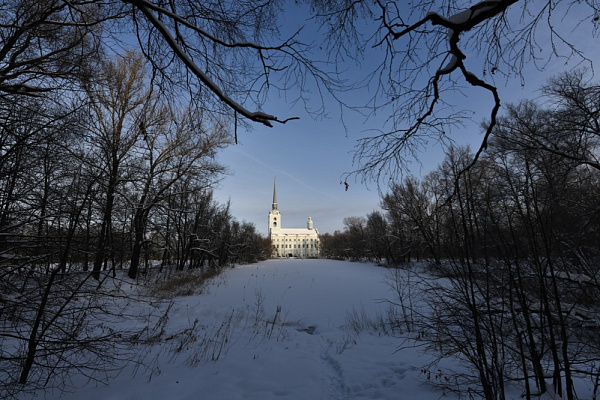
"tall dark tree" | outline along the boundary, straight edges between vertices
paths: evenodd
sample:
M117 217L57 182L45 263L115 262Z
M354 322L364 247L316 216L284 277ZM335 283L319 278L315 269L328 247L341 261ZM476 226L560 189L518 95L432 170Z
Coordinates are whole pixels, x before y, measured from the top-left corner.
M379 211L374 211L367 215L366 229L366 233L368 237L370 256L378 262L390 257L390 247L389 238L387 234L388 230L388 225L384 216Z
M101 72L103 79L85 86L90 100L90 119L93 123L90 127L90 145L95 147L96 152L101 163L99 166L105 178L104 185L104 200L101 206L102 210L101 225L98 236L93 269L94 277L98 280L102 266L105 261L107 249L110 243L113 222L112 217L117 189L123 184L124 176L124 163L132 156L132 152L138 140L143 134L140 124L144 121L144 108L148 106L152 100L151 92L145 82L144 62L140 54L128 53L124 58L118 58L114 61L106 61Z
M213 185L225 169L215 161L215 152L230 143L230 134L220 125L210 128L204 127L203 114L190 108L180 111L158 104L143 116L143 131L138 146L140 154L139 160L131 167L135 170L130 184L135 194L133 224L134 234L129 274L130 279L136 277L142 248L144 244L148 221L150 214L165 198L175 183L184 179L186 175L193 175L196 181L203 184L205 190Z
M464 359L473 372L452 383L453 387L468 387L488 399L505 398L507 382L516 379L522 380L526 398L532 398L550 390L564 398L575 399L579 394L575 379L597 379L597 375L583 366L600 355L599 341L592 336L593 324L587 324L588 316L598 313L597 305L589 300L600 290L597 278L600 253L596 240L598 229L598 194L591 195L597 186L599 174L590 155L597 151L590 131L581 127L591 127L589 113L567 112L561 100L554 97L550 103L525 102L508 107L511 113L497 121L487 154L475 165L467 168L473 157L467 148L451 148L442 164L424 179L422 185L435 189L422 197L420 210L433 209L440 223L430 224L434 236L421 231L422 240L439 246L439 261L431 264L431 272L445 277L444 283L434 280L424 281L431 314L420 321L422 330L432 334L431 349L442 357L451 356ZM397 214L411 192L405 189L386 196L386 209Z

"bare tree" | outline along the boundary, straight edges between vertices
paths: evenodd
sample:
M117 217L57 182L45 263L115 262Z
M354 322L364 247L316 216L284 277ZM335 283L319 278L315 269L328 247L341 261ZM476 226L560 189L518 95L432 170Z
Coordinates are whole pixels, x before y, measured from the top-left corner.
M487 145L501 106L498 84L508 80L523 81L526 67L541 70L552 61L559 59L594 67L590 37L597 37L599 32L600 8L595 1L568 1L560 2L505 0L481 1L451 0L404 3L397 1L341 1L312 1L329 30L329 54L337 60L350 57L359 58L367 54L369 73L366 77L372 96L366 102L365 111L387 116L387 123L359 143L355 157L357 168L353 173L363 179L378 179L387 176L395 177L409 166L407 162L419 158L422 151L434 142L451 143L454 132L470 122L477 104L490 104L486 116L489 121L480 145L468 166L478 159Z
M218 125L210 129L204 127L202 112L188 108L179 112L159 105L145 116L141 142L138 146L140 151L137 170L130 184L135 195L132 202L135 209L133 219L134 236L129 273L130 278L136 278L142 246L144 245L148 219L151 211L163 201L174 184L191 174L198 183L203 185L205 190L212 186L225 169L214 160L215 152L230 143L230 136L223 126Z
M392 186L391 192L385 196L383 202L385 207L394 219L399 220L404 220L409 223L404 227L418 232L417 236L419 240L410 241L413 243L405 243L405 251L413 250L419 255L422 246L427 249L427 258L431 257L439 264L442 256L441 251L441 243L439 234L440 212L437 202L432 204L431 200L436 199L442 202L441 193L436 194L431 186L418 181L415 177L407 177L402 184L396 184ZM407 231L406 236L411 235Z
M587 82L585 70L577 70L564 73L550 79L542 90L545 99L543 107L531 101L508 106L507 121L512 121L514 125L520 125L528 129L520 129L521 134L511 138L503 137L503 141L511 140L517 145L523 148L540 149L579 164L600 170L600 160L597 151L600 147L600 85Z
M61 88L90 76L91 70L99 53L100 22L104 20L101 7L89 1L63 1L1 0L0 5L0 34L2 41L0 48L0 95L14 94L36 96Z
M112 49L137 47L149 61L154 72L153 77L164 93L176 94L185 89L193 101L213 115L226 114L234 120L254 121L268 126L290 120L263 112L260 108L271 90L298 90L293 98L302 99L312 89L320 100L325 92L338 94L353 84L348 80L337 79L341 63L353 60L359 63L366 59L373 68L360 81L372 88L373 97L357 107L366 112L387 112L389 124L378 133L361 141L356 156L357 172L365 178L377 178L383 174L396 175L409 156L415 156L431 141L450 142L452 129L460 126L470 117L453 101L469 86L490 98L489 124L480 147L473 156L476 160L485 148L500 107L497 81L508 79L523 79L522 73L527 64L540 68L560 57L594 66L586 52L589 41L578 40L573 34L597 36L600 18L600 11L596 1L535 2L520 0L499 0L474 2L463 0L425 1L409 4L391 1L307 0L316 21L324 23L325 43L320 43L329 59L315 60L313 37L306 38L302 30L283 35L279 13L293 4L274 0L261 2L239 1L198 3L192 0L161 2L146 0L112 0L100 2L81 0L36 2L28 0L4 0L0 5L4 43L0 51L0 91L7 93L36 93L60 86L64 82L94 79L90 66L103 45ZM573 30L564 20L574 21L577 29ZM382 62L370 63L380 56ZM133 37L136 43L126 42Z
M41 2L26 0L3 0L0 4L2 12L2 36L5 40L0 50L0 92L34 94L58 88L63 84L96 79L90 67L104 48L116 49L136 47L149 61L154 72L153 78L165 94L180 94L183 90L200 107L216 115L225 114L238 122L253 121L269 126L286 122L291 118L280 118L260 110L268 91L276 90L299 89L299 98L316 87L319 93L340 87L332 68L329 73L322 69L323 65L308 58L312 45L299 39L299 31L281 36L279 15L285 5L279 1L253 2L249 1L207 2L200 4L193 0L162 2L147 0L112 0L97 2L86 0L56 0Z
M366 223L367 221L365 217L351 216L353 217L347 217L343 219L344 226L345 248L344 247L345 256L351 260L357 261L367 258L368 238L365 232L366 230Z
M369 258L373 259L377 262L380 262L384 259L388 259L388 263L391 254L390 249L389 238L387 234L388 228L387 221L381 213L377 211L374 211L367 216L366 229L369 245Z
M152 98L150 89L145 85L144 62L140 54L128 53L124 58L120 58L113 62L108 61L104 63L102 74L104 83L96 83L86 86L86 92L90 99L90 110L93 123L90 127L91 134L90 145L96 148L101 165L97 166L102 170L105 177L105 200L102 206L102 221L98 237L93 270L95 278L99 280L99 274L106 257L107 241L111 239L112 216L117 190L123 183L123 165L132 153L138 139L142 134L140 127L143 110L150 103Z
M428 178L435 177L446 191L448 200L436 206L445 219L436 229L442 243L439 265L432 265L431 272L445 276L445 281L428 280L426 284L431 315L419 321L432 350L442 357L459 357L473 370L471 375L450 375L446 388L453 390L464 385L489 400L506 398L506 385L511 381L522 381L527 399L549 391L573 400L578 397L576 380L590 380L596 388L598 375L588 365L600 355L598 341L590 334L598 326L588 318L598 312L597 305L588 298L598 292L597 268L594 264L600 255L597 245L588 241L597 236L598 221L597 195L588 196L597 186L598 170L574 158L564 157L541 146L530 146L530 137L542 142L552 142L556 136L578 136L579 130L566 130L552 119L561 116L530 105L516 109L514 118L498 120L489 152L479 163L465 171L471 156L467 148L448 153L444 162ZM571 137L563 137L562 144L581 141ZM576 145L569 149L575 151L581 148Z

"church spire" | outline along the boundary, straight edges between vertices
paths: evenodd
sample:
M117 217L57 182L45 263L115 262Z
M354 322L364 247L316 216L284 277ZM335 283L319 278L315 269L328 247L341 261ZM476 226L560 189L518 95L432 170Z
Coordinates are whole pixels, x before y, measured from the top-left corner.
M273 196L272 210L277 210L277 203L276 186L276 179L274 178Z
M269 213L269 232L270 236L273 232L279 232L281 225L281 213L277 210L277 206L276 185L274 179L273 194L273 198L272 209Z

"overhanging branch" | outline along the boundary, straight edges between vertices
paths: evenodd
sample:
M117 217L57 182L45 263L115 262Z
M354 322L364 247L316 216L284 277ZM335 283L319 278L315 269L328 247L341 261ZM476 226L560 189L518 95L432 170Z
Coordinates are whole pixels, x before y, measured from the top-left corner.
M151 8L157 8L148 2L143 0L122 0L131 4L144 14L148 21L155 27L176 56L194 76L223 102L235 112L252 121L261 123L272 128L274 121L283 124L290 120L297 119L296 117L280 120L275 116L259 111L251 111L246 108L223 92L220 86L213 81L194 61L187 53L177 42L163 22L152 12ZM236 46L253 47L245 43ZM224 42L218 41L218 44L226 45ZM181 22L180 17L176 21ZM233 44L227 47L235 47Z

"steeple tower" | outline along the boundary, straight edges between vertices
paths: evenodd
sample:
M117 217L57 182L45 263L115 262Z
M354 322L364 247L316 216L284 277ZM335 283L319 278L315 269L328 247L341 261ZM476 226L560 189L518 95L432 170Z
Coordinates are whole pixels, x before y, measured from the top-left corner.
M276 182L274 177L273 197L272 210L277 210L277 201L276 186Z
M277 208L277 204L276 185L275 179L274 178L273 194L273 198L272 209L269 213L268 219L269 235L273 232L278 232L281 228L281 215Z

